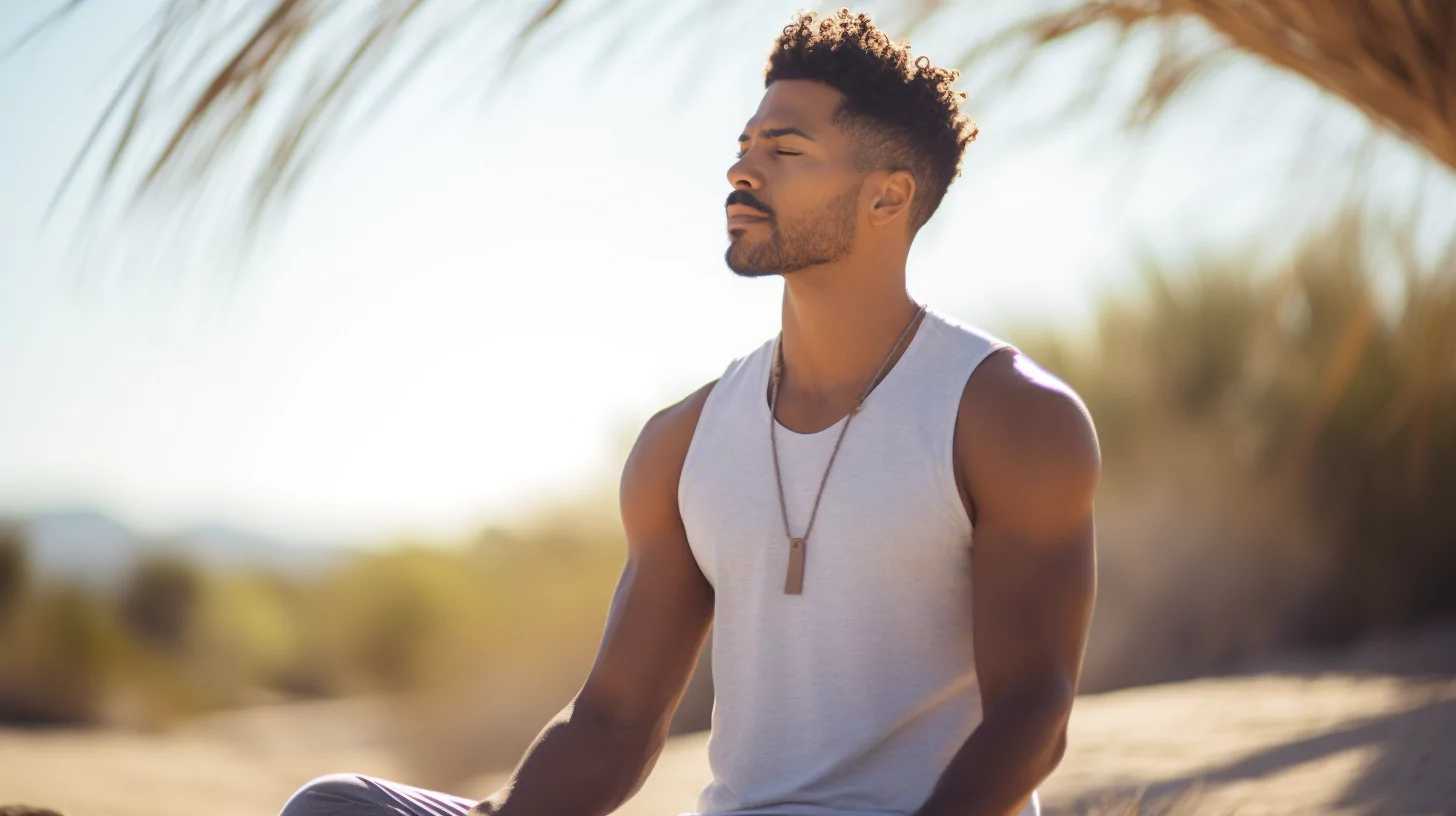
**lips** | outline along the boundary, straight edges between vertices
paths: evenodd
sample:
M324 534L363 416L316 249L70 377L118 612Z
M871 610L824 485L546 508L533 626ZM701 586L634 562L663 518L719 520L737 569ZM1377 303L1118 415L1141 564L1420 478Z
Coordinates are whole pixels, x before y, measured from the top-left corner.
M768 221L770 216L762 212L743 205L731 205L726 208L728 224L729 227L744 227Z

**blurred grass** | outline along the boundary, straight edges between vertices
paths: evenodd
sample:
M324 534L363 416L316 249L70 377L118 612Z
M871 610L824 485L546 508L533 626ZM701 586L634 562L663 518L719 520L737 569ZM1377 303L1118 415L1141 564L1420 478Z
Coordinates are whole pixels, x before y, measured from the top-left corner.
M1098 505L1100 588L1082 688L1096 690L1224 670L1274 648L1336 644L1372 630L1409 625L1456 609L1456 381L1456 264L1451 256L1421 260L1406 229L1347 213L1304 241L1291 258L1261 262L1255 249L1209 254L1173 268L1147 259L1138 290L1105 301L1092 338L1070 338L1032 331L1020 346L1082 393L1097 424L1103 449L1105 477Z
M598 522L591 534L561 525L515 530L492 527L465 544L408 542L355 556L312 583L248 572L205 574L171 555L145 559L115 595L27 581L23 538L15 527L0 535L0 716L9 722L82 723L115 720L145 726L162 724L181 714L284 697L384 694L405 698L417 691L466 687L488 695L493 682L513 682L527 676L565 704L592 657L626 546L612 527ZM563 662L581 670L558 681L537 675L543 667Z
M1095 332L1076 337L1028 329L1012 339L1082 393L1098 425L1106 468L1099 503L1100 592L1082 685L1088 691L1222 671L1277 648L1334 644L1375 629L1405 626L1456 608L1456 276L1451 257L1420 261L1405 230L1348 215L1309 237L1292 257L1262 262L1255 250L1205 254L1172 265L1147 259L1141 285L1104 300ZM469 542L407 542L357 555L313 582L257 573L205 573L170 556L147 559L114 596L30 580L20 528L0 528L0 721L37 724L104 723L153 728L200 711L290 698L378 695L395 701L398 745L419 764L426 785L514 762L547 718L570 700L590 667L625 551L614 495L544 509L534 520L488 528Z

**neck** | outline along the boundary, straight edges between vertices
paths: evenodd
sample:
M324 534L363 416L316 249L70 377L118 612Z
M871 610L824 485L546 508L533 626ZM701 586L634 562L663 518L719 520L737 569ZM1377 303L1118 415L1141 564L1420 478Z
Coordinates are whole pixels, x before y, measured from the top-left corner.
M782 306L782 321L785 380L795 393L830 398L848 393L858 398L879 370L920 306L908 296L905 286L905 257L901 256L873 260L855 259L798 270L784 276L785 285ZM892 367L918 330L918 325L908 332L886 367Z

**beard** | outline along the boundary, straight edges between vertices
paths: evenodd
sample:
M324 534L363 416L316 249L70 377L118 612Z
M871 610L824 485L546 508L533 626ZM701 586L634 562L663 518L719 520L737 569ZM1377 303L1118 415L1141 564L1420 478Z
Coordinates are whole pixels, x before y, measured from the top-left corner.
M767 239L750 240L746 232L731 242L725 254L725 260L729 268L740 277L756 277L788 273L811 266L830 263L846 255L852 247L856 231L858 187L852 184L844 192L831 199L820 209L794 219L779 219L777 215L769 222L771 234Z

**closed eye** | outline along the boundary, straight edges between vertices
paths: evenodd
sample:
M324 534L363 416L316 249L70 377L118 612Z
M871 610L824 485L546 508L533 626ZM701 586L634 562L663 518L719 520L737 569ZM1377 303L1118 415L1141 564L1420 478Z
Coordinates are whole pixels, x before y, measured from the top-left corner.
M793 156L801 155L801 153L797 152L782 150L775 151L778 155ZM741 160L746 154L747 150L741 150L735 153L735 158Z

